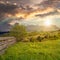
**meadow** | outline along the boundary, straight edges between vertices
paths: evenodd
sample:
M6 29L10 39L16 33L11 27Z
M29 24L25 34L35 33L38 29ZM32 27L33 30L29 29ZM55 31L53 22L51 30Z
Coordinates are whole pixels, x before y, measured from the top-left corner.
M3 55L0 55L0 60L60 60L60 30L54 31L48 31L42 32L44 31L38 32L34 31L32 32L28 32L26 31L24 26L15 25L9 33L7 34L0 35L1 36L5 37L12 36L16 38L16 43L13 45L8 47Z
M56 40L51 40L53 41L50 40L42 42L19 42L15 44L14 45L9 47L6 51L5 54L4 54L0 56L0 60L60 60L60 39Z

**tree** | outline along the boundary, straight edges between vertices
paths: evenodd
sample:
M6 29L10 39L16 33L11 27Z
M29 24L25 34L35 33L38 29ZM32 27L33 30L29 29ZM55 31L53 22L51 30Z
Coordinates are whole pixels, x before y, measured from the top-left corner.
M13 36L18 40L16 41L22 41L27 34L27 32L24 26L23 25L19 25L17 22L10 31L10 35Z

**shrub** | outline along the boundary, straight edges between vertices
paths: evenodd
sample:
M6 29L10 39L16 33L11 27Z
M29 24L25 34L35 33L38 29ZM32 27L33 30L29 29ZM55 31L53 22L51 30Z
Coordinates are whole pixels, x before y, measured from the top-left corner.
M30 40L30 42L35 42L36 40L36 38L31 37Z
M43 38L39 36L38 35L37 40L41 42L43 39Z

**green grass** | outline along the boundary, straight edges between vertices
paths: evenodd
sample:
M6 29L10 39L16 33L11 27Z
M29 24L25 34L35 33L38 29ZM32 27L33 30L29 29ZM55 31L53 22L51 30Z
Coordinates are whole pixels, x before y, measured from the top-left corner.
M60 40L52 40L54 41L48 40L50 41L38 42L33 42L35 43L29 42L20 42L12 46L7 49L4 55L0 56L0 60L60 60Z

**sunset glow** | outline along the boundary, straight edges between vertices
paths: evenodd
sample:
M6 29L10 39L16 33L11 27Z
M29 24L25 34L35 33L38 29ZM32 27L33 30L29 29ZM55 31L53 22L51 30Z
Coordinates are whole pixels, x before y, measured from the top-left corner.
M51 26L52 25L52 21L50 20L46 20L44 23L45 26Z

